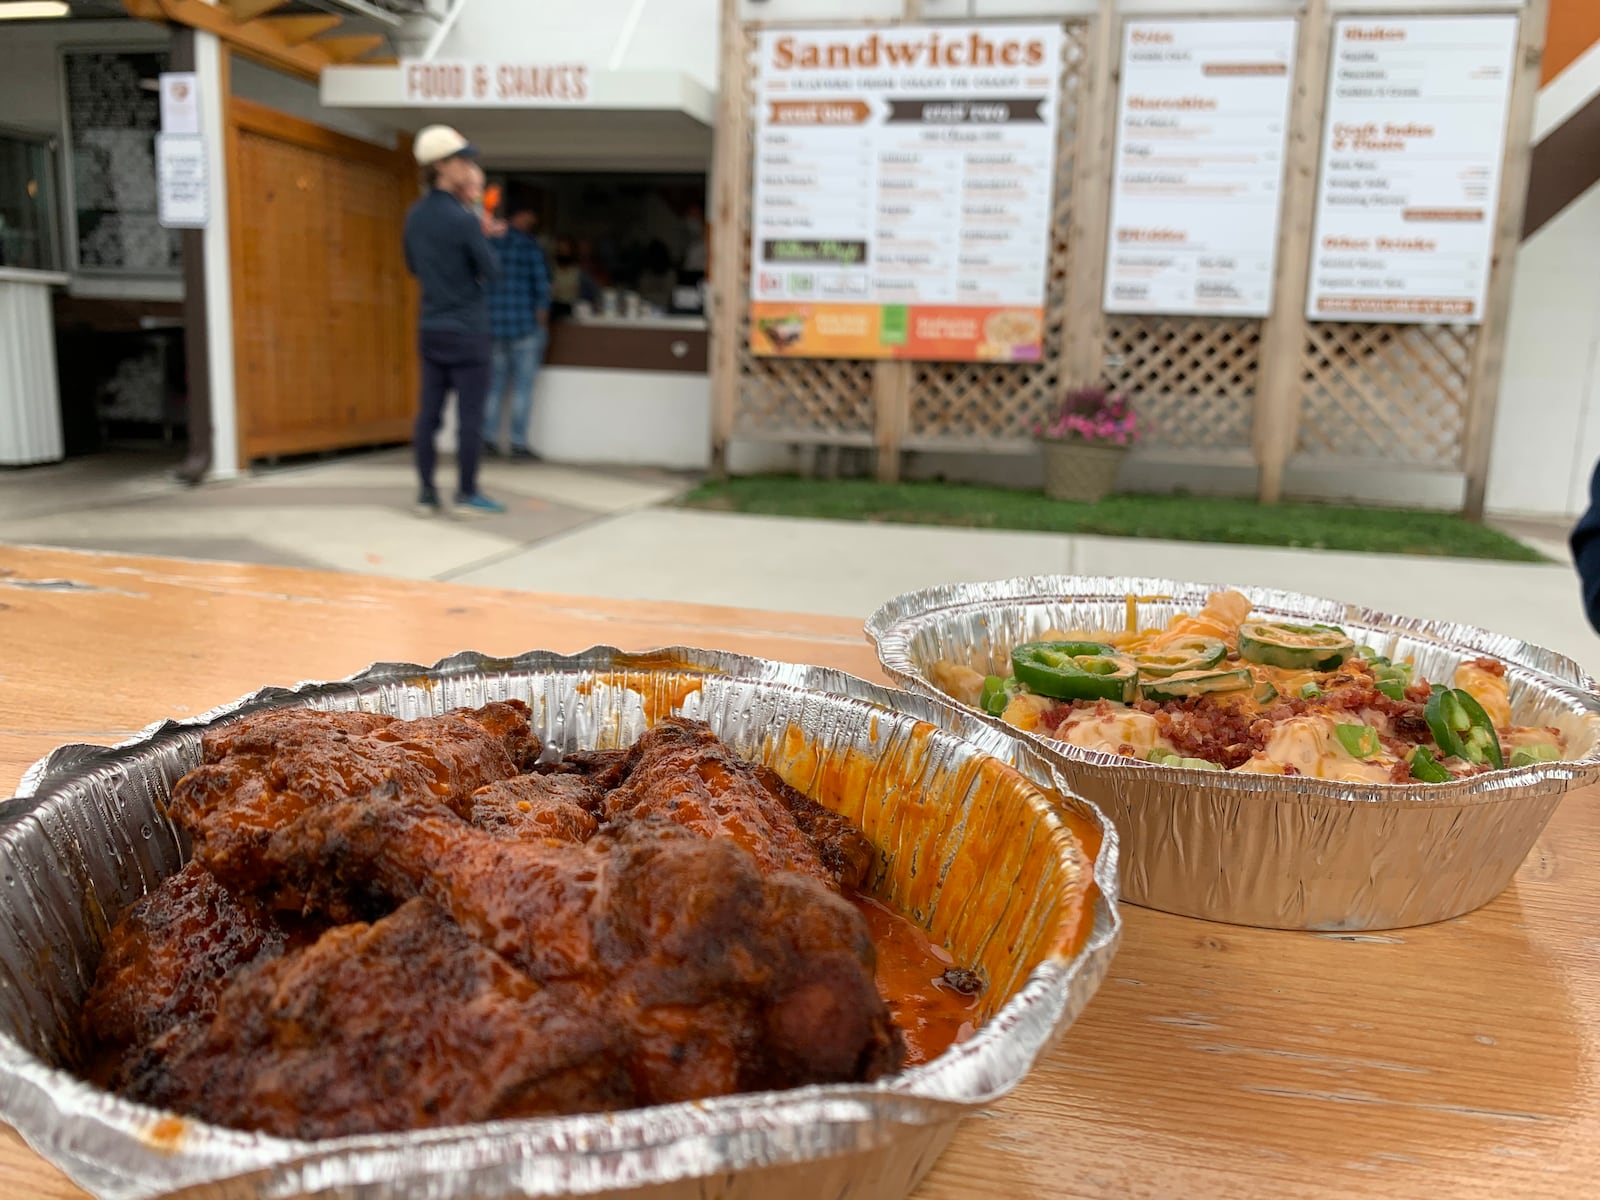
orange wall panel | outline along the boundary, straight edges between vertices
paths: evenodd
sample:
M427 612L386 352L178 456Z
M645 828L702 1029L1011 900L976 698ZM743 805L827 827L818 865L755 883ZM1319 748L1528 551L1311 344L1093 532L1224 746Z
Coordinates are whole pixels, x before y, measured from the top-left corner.
M1551 0L1546 40L1541 70L1541 86L1547 83L1578 58L1600 39L1600 0Z

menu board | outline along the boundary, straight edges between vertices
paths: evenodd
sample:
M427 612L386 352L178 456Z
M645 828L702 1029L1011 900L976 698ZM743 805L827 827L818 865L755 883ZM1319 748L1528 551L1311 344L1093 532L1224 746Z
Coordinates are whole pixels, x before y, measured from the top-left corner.
M1104 302L1107 312L1265 316L1271 306L1297 21L1289 18L1264 20L1140 20L1126 22Z
M1307 306L1309 320L1480 323L1490 266L1518 23L1514 15L1342 19L1336 22Z
M752 228L751 347L755 354L797 357L1028 361L1042 357L1047 265L1050 257L1062 29L1058 26L1005 24L763 31L757 80Z
M180 234L159 224L155 136L159 128L160 104L158 81L168 62L165 52L68 51L63 53L68 136L73 189L72 232L76 268L83 271L149 275L176 274L181 267Z

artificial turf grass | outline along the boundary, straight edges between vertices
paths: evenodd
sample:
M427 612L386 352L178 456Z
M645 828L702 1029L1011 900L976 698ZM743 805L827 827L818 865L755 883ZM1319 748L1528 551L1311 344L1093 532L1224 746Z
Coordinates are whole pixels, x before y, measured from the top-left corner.
M813 480L787 476L749 476L705 483L680 500L683 507L764 515L1050 532L1529 562L1548 561L1540 553L1504 533L1451 513L1300 503L1263 506L1252 500L1187 495L1117 495L1095 504L1054 501L1037 492L957 484L922 482L887 484L864 480Z

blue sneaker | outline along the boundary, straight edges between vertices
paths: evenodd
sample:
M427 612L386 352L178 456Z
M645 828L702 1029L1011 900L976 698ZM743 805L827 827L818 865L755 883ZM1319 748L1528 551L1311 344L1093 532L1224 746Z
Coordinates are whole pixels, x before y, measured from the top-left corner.
M429 487L420 489L415 511L419 516L428 517L438 517L443 509L436 489Z
M478 493L470 496L457 494L454 501L455 508L465 516L485 516L505 513L507 509L504 504Z

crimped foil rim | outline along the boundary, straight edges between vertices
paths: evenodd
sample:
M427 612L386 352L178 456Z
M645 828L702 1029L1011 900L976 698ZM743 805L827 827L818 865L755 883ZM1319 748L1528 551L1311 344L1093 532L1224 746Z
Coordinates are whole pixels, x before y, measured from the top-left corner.
M1144 772L1151 781L1271 798L1274 803L1368 803L1461 808L1553 793L1600 779L1600 738L1584 757L1499 771L1442 784L1400 783L1355 783L1298 776L1286 791L1283 777L1164 766L1081 747L1012 727L999 719L949 697L922 675L909 651L915 632L952 613L1031 603L1120 602L1126 595L1171 597L1176 602L1194 601L1198 607L1212 591L1236 590L1265 612L1369 628L1436 644L1443 649L1496 658L1536 678L1540 686L1600 715L1600 699L1594 679L1570 658L1549 649L1474 626L1403 616L1307 594L1265 588L1146 577L1043 575L931 587L901 594L882 604L863 627L884 669L898 684L992 726L1009 730L1052 756L1111 772Z
M314 1177L319 1187L356 1187L383 1181L415 1182L431 1198L427 1182L438 1170L413 1176L384 1169L423 1149L462 1170L535 1158L558 1173L518 1192L530 1196L576 1195L815 1159L804 1145L790 1144L778 1158L762 1140L739 1136L766 1125L775 1130L842 1130L855 1134L855 1144L831 1143L822 1156L869 1149L890 1139L896 1125L929 1125L956 1119L1012 1090L1061 1031L1058 1025L1077 995L1086 1001L1100 983L1122 934L1117 900L1119 843L1115 827L1096 806L1074 793L1051 762L1016 737L920 696L875 684L841 671L681 646L632 653L599 645L570 656L537 650L506 659L464 650L428 666L382 661L343 679L267 688L180 721L158 721L116 746L65 745L30 766L12 800L0 804L0 841L14 838L41 808L69 796L75 783L97 772L114 770L164 742L189 736L214 722L264 709L307 704L322 696L381 683L407 684L515 672L668 672L705 675L864 702L920 720L1015 769L1034 785L1068 795L1099 827L1102 843L1092 867L1096 890L1091 934L1076 955L1041 961L1015 995L972 1038L933 1060L875 1084L818 1086L599 1114L509 1121L311 1142L247 1133L183 1118L183 1144L163 1150L157 1127L171 1115L103 1091L35 1056L8 1034L0 1031L0 1115L32 1146L79 1182L112 1200L139 1200L227 1183L249 1189L250 1178ZM77 1146L111 1138L123 1154L144 1149L150 1158L142 1177ZM977 1090L957 1088L959 1076L1002 1064L1012 1038L1021 1056L1014 1067ZM607 1164L627 1163L628 1155L665 1148L677 1151L651 1170L607 1174ZM161 1179L161 1162L187 1167Z

